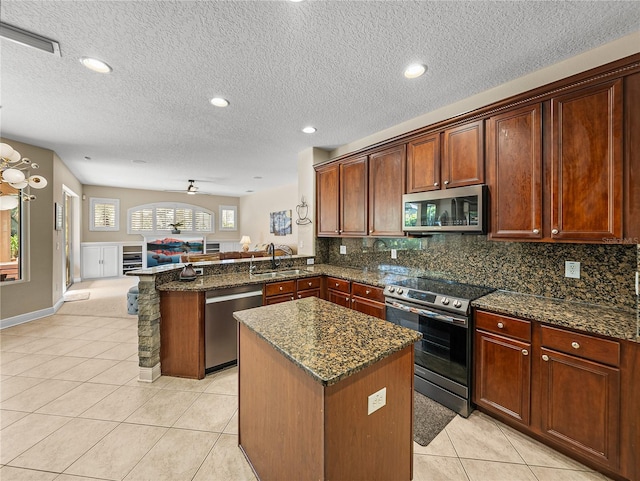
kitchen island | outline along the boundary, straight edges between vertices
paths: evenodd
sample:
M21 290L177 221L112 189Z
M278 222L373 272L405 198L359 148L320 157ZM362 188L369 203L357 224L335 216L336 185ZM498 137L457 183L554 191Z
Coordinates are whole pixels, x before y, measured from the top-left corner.
M364 480L410 480L412 476L412 440L414 343L421 338L421 333L315 298L306 299L241 311L234 314L239 323L239 444L261 481L276 479L315 480L335 479Z

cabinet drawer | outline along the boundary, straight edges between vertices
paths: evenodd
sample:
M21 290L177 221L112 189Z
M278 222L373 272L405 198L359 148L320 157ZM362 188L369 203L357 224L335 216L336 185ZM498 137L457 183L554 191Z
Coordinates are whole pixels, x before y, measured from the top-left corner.
M297 290L300 291L310 289L320 289L321 281L320 277L315 277L311 278L297 279Z
M531 322L526 320L517 319L505 316L477 310L475 318L475 324L476 328L517 339L527 341L531 341Z
M541 346L571 355L617 367L620 365L620 344L617 342L576 333L548 326L541 326Z
M350 281L345 280L331 277L327 277L327 288L333 290L342 291L340 292L350 293Z
M384 298L383 289L364 284L353 282L352 285L352 295L357 296L376 301L380 302L384 302Z
M295 280L290 280L281 282L269 283L265 285L265 296L267 297L276 295L291 294L295 292L296 282Z

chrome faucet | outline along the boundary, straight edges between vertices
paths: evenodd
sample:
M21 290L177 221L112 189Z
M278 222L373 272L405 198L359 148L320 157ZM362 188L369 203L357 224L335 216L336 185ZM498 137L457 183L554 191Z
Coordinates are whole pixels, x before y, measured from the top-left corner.
M255 271L257 266L253 264L254 260L254 255L252 255L250 261L250 267L249 271L250 275L254 274Z
M272 269L277 269L280 265L280 261L276 262L275 249L274 243L270 243L268 252L270 250L272 259L271 260L271 265Z

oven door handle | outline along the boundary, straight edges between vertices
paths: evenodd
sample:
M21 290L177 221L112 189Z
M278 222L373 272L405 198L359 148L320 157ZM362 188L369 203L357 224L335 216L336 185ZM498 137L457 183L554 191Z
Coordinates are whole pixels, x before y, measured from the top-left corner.
M387 304L392 307L408 312L441 321L449 323L463 326L467 326L467 322L466 318L459 318L432 311L425 309L411 306L393 301Z

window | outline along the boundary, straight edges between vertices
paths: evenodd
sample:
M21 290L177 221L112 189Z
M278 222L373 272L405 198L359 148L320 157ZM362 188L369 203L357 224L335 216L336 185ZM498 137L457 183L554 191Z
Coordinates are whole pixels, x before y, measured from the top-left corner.
M191 234L196 233L214 233L213 213L201 207L188 204L166 203L155 203L133 207L128 210L128 233L145 235L152 234L167 234L173 230L172 224L181 224L177 228L183 233Z
M237 231L237 206L220 206L220 230L227 231Z
M0 239L0 282L16 281L23 278L23 261L24 255L22 247L23 203L18 191L10 186L6 183L0 183L0 190L3 194L0 203L0 231L3 235Z
M91 198L90 201L90 231L119 231L119 199Z

